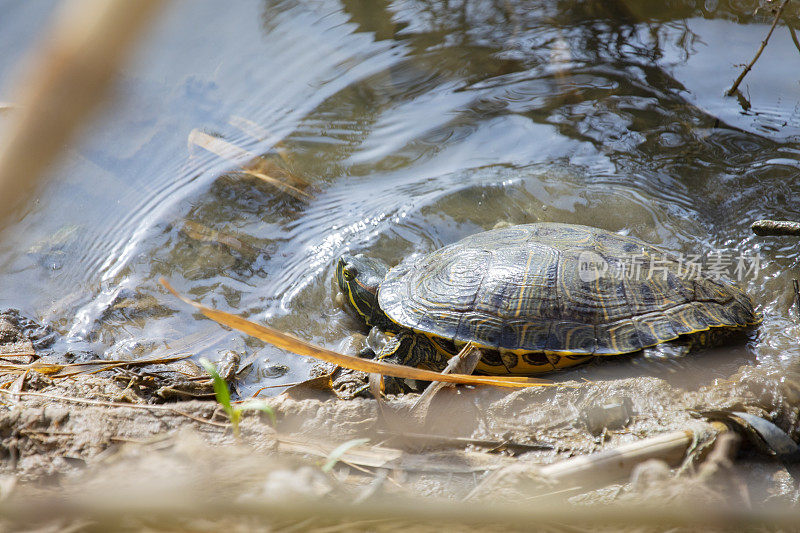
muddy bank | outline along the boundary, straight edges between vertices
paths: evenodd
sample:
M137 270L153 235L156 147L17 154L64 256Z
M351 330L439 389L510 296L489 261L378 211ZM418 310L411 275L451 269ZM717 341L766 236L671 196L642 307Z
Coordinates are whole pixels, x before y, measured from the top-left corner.
M263 412L245 412L239 438L234 437L222 408L213 400L176 400L179 395L164 397L164 386L198 395L211 384L188 372L186 361L138 366L117 366L93 374L53 365L66 363L67 354L38 354L35 346L43 330L15 313L0 314L2 328L3 382L0 421L0 502L7 529L77 526L79 530L113 526L134 530L165 526L211 528L221 525L235 529L327 528L388 530L431 522L432 504L445 522L453 524L453 507L488 501L504 506L523 502L530 513L564 508L563 523L574 521L568 506L603 510L607 505L671 501L675 508L700 502L724 513L758 512L766 506L797 508L798 470L762 455L745 438L730 464L709 459L716 432L696 411L741 410L771 420L797 440L800 373L796 367L779 376L746 366L728 378L693 391L681 390L658 378L642 377L595 382L571 382L510 392L493 388L444 389L426 412L410 412L416 395L344 401L314 386L298 387L268 401L275 413L275 423ZM669 454L598 484L598 470L585 470L586 478L542 478L540 466L638 444L652 438L688 431L697 437L687 453ZM426 507L419 517L390 514L382 521L363 509L399 501ZM325 467L339 443L366 438L350 446L331 469ZM505 527L518 527L513 509L504 515ZM495 517L494 504L486 507L487 516ZM466 523L473 524L476 517L462 514Z

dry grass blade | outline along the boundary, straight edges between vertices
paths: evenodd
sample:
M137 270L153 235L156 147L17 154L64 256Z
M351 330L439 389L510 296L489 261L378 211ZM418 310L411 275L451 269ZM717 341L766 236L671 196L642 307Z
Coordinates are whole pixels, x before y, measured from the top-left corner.
M240 252L244 252L253 253L257 251L254 247L246 243L234 236L218 230L213 229L194 221L186 220L181 230L184 233L191 239L201 242L207 242L222 245Z
M374 360L369 360L342 354L308 343L292 335L250 321L236 315L213 309L186 298L173 289L165 279L161 278L159 282L178 298L197 309L207 317L219 323L253 336L278 347L300 355L308 356L354 370L410 379L477 385L490 385L515 388L537 386L556 386L552 383L541 379L524 377L476 376L460 374L446 374Z
M223 158L238 164L243 167L236 172L259 179L298 199L305 201L311 198L309 194L281 180L263 173L256 162L261 158L257 155L224 140L195 129L190 134L188 139L189 143L198 146Z
M296 198L307 202L311 197L309 194L280 180L259 172L248 170L242 170L239 172L256 178L267 183Z
M229 424L220 423L198 417L174 407L167 405L158 405L134 403L126 403L106 401L36 392L14 392L0 388L0 394L11 396L21 396L36 397L50 400L117 408L140 409L155 411L169 411L179 415L201 423L221 428L228 428Z
M287 435L277 435L278 449L283 452L312 456L327 460L335 455L337 459L347 464L370 468L384 468L393 470L437 473L460 474L494 470L513 464L514 460L505 456L468 451L447 451L419 453L410 453L398 449L379 446L367 446L359 439L350 441L339 447L327 442L320 442L304 438L297 438Z
M63 365L62 369L50 376L52 378L62 378L69 377L80 374L92 374L117 368L130 368L142 366L161 364L169 364L189 358L190 354L175 355L177 356L153 358L154 357L134 360L95 360Z
M250 120L235 115L230 118L228 123L250 136L261 141L267 141L272 135L266 128ZM274 143L273 148L285 165L290 166L291 162L288 152L281 141ZM308 181L299 176L284 169L289 180L299 187L305 187L310 185Z
M799 52L800 50L800 41L797 36L795 29L790 25L788 21L786 23L787 27L789 30L792 40Z
M220 157L243 166L258 158L257 154L248 151L228 142L196 129L190 132L188 142L204 149Z
M25 364L17 363L6 363L0 364L0 373L5 374L19 374L28 372L32 370L42 374L50 376L64 369L66 365L51 363L47 363L40 361L33 361L35 362Z
M19 401L19 394L23 391L28 372L26 371L18 376L11 385L9 389L14 395L10 397L12 401Z
M135 360L94 360L76 363L61 364L57 363L51 363L39 360L27 364L7 363L0 364L0 373L13 374L34 371L52 378L64 378L82 374L92 374L116 368L128 368L156 364L168 364L188 358L191 355L180 355L163 358L150 358Z

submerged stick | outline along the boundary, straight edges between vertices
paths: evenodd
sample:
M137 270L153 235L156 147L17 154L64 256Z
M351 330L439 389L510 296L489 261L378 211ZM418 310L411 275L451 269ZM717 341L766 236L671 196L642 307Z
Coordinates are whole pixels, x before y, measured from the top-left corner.
M261 141L265 141L273 135L264 127L250 120L235 115L230 118L228 123L250 136ZM288 153L282 141L277 141L272 147L286 165L290 165L291 161ZM309 182L299 176L287 172L288 176L296 185L304 187L309 185Z
M800 222L788 221L782 221L765 219L754 222L751 226L752 231L757 235L762 236L800 236Z
M496 469L513 463L513 459L500 455L492 455L481 452L461 451L450 451L434 453L412 453L397 449L360 443L344 450L340 456L341 460L348 464L362 467L379 468L409 472L422 472L448 474L478 473ZM277 435L278 450L282 452L328 458L337 447L333 444L285 435Z
M242 167L235 171L258 179L300 200L308 201L311 197L308 193L281 180L268 175L261 171L255 162L260 161L260 156L224 140L196 129L190 132L188 140L189 143L200 147L220 157L238 164Z
M727 96L731 96L735 93L743 79L751 69L765 48L780 18L785 7L789 2L789 0L783 0L778 9L772 24L765 38L762 42L754 57L741 73L732 86L725 94Z
M594 454L575 457L539 468L539 473L546 478L554 481L561 485L581 485L602 486L630 475L634 467L640 463L652 459L660 459L672 466L678 465L684 458L687 450L696 438L695 432L690 430L680 430L648 438Z

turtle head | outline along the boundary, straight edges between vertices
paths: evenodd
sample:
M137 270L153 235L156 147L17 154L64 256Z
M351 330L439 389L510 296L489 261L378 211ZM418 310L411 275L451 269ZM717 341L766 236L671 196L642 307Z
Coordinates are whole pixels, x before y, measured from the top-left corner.
M378 290L388 271L388 267L380 261L359 255L354 256L344 255L339 259L336 269L336 279L347 306L353 309L360 318L370 327L375 326L382 328L391 323L381 309L378 303Z

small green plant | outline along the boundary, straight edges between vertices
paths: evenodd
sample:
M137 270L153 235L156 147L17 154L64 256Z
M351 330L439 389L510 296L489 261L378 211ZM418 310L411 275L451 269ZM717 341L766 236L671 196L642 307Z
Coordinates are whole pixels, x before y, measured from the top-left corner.
M276 419L274 411L268 404L262 400L252 399L236 404L232 403L228 385L222 378L216 370L216 366L207 359L201 358L199 362L207 372L211 375L216 398L217 402L222 406L230 421L234 436L240 437L239 424L243 412L247 410L258 410L266 413L274 426Z

